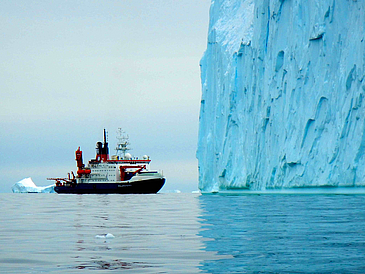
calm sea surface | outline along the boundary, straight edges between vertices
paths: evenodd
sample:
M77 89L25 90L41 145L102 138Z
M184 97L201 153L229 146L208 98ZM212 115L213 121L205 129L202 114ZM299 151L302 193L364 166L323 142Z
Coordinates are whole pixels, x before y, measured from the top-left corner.
M365 273L365 195L230 195L167 194L147 195L69 195L47 194L0 194L0 273L103 273L107 272L148 273ZM114 238L102 238L108 233L114 234Z

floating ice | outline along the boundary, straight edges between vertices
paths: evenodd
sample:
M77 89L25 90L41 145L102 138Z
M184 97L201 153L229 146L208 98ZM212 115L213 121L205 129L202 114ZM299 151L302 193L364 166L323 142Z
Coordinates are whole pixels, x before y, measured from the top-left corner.
M16 183L12 186L12 192L15 193L55 193L54 188L54 184L47 186L43 187L39 187L35 185L35 184L30 177L28 178L26 178Z
M113 234L109 233L105 234L97 235L95 237L95 242L101 244L109 243L116 237Z
M181 191L177 189L175 190L168 190L162 192L164 193L181 193Z
M110 233L109 233L105 234L97 235L94 237L97 239L112 239L116 237L112 234Z
M211 6L207 49L201 61L202 96L197 157L199 161L199 188L203 191L217 191L231 189L244 189L259 190L281 188L331 186L365 186L365 8L364 1L343 1L325 0L321 1L245 0L214 0Z

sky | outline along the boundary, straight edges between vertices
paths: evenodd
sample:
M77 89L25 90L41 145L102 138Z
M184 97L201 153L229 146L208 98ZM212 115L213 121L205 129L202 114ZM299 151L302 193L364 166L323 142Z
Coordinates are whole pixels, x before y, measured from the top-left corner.
M110 154L115 154L116 130L120 127L129 134L133 156L149 155L152 159L151 168L163 171L167 181L162 191L179 190L183 192L190 192L198 189L198 164L196 157L201 89L199 62L206 48L209 17L210 0L187 0L183 1L161 0L101 0L97 1L75 0L38 1L34 0L1 0L0 5L0 22L1 26L0 45L0 175L0 192L11 192L11 186L24 178L31 177L37 186L45 186L52 183L47 177L66 177L71 170L76 171L75 151L80 145L85 162L95 157L95 143L102 140L104 127L108 132Z

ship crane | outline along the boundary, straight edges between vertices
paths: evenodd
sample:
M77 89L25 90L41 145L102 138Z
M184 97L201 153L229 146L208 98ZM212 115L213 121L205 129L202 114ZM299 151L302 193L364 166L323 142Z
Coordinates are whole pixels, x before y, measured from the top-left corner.
M56 181L55 185L58 186L62 186L64 182L65 183L76 184L76 179L74 174L72 170L71 173L71 177L69 172L68 174L68 178L47 178L47 180L52 180Z

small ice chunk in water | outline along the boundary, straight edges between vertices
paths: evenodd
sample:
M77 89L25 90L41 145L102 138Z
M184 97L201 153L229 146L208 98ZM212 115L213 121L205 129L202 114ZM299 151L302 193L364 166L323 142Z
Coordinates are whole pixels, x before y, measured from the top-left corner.
M110 233L109 233L105 234L97 235L94 237L97 239L112 239L116 237L112 234Z
M109 233L105 234L97 235L95 237L95 242L98 243L108 243L112 241L115 237L113 234Z
M108 232L105 236L105 238L110 239L116 238L115 237L113 234L109 233Z

